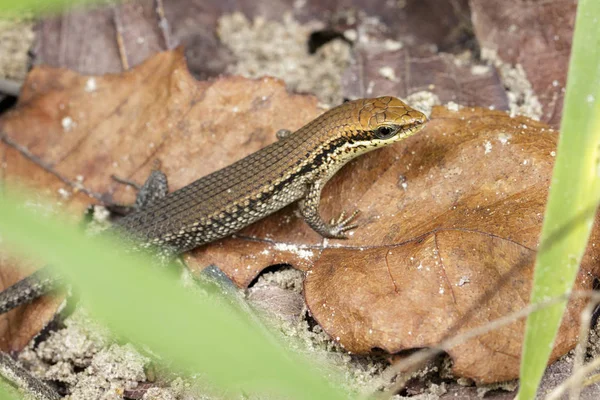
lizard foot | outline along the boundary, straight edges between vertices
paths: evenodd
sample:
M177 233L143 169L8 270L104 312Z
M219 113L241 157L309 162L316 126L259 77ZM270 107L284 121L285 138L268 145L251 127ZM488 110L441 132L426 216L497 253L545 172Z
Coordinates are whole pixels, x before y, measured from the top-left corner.
M329 237L339 239L347 239L347 235L344 234L344 232L357 228L359 224L350 224L356 217L360 212L360 210L355 210L350 216L346 217L346 213L343 211L337 219L333 218L330 222Z

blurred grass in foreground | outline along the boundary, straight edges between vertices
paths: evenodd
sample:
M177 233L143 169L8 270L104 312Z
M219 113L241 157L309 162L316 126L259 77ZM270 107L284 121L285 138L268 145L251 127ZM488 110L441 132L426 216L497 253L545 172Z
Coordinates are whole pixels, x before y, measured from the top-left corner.
M4 246L19 255L48 263L67 277L73 283L86 307L92 314L116 333L132 341L146 345L165 360L173 362L177 369L202 373L206 382L228 392L235 391L267 393L299 399L349 399L347 394L333 388L329 382L341 382L333 373L288 351L245 314L215 296L200 296L182 288L175 274L162 268L152 267L150 259L137 254L125 254L115 241L105 237L84 237L78 228L68 226L59 219L42 217L25 208L23 197L14 197L5 190L0 199L0 233Z
M586 247L600 197L600 51L600 0L580 0L578 8L559 143L550 192L536 261L531 302L536 303L568 293L572 288L583 255ZM566 304L562 303L533 313L528 318L521 365L519 400L535 399L538 385L544 372Z
M17 390L10 387L6 383L2 381L1 383L0 381L0 399L3 400L18 400L19 398L15 396L15 393L13 393Z
M104 0L0 0L0 17L13 17L25 14L35 15L51 13L56 13L68 7L77 6L75 7L85 6L103 3L107 3L110 1ZM117 0L116 0L110 2L117 3Z

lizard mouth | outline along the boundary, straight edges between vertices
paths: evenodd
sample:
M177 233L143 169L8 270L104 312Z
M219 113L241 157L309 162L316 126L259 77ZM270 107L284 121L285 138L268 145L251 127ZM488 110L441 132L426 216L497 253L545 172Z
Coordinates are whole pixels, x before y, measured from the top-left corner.
M398 136L400 136L403 138L410 136L416 133L423 128L426 121L427 120L423 121L415 122L404 127L400 132Z

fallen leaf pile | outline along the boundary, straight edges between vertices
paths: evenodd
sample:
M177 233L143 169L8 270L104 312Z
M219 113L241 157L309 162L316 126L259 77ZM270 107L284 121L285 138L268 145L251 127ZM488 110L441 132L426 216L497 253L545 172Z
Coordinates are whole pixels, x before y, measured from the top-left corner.
M259 18L282 22L288 14L301 23L317 20L324 27L314 36L326 38L343 37L354 44L353 60L344 75L341 96L349 98L394 94L405 97L417 91L430 90L444 103L452 101L465 105L492 106L496 109L528 111L530 101L542 106L536 112L542 120L557 128L560 120L576 7L576 3L569 0L551 0L540 2L525 2L521 0L410 0L398 2L383 0L349 0L334 2L311 0L292 2L287 0L225 1L191 2L187 0L173 0L156 4L154 0L132 0L107 7L78 10L41 20L37 27L35 63L67 68L86 74L115 73L139 64L158 51L184 45L192 73L202 79L218 76L238 60L217 34L217 27L223 15L239 11L250 19ZM277 37L267 36L266 42L275 42Z
M326 217L360 208L359 226L349 240L324 240L304 224L291 206L225 240L199 248L185 257L194 272L216 264L240 287L247 287L265 267L284 263L306 271L305 298L312 315L328 334L352 353L366 353L383 350L390 353L434 345L450 332L459 333L520 309L528 302L533 263L554 156L557 134L543 124L524 118L510 118L503 112L480 109L448 110L436 107L426 130L402 143L365 155L345 167L327 186L323 194L321 212ZM156 160L160 160L173 190L257 150L276 140L275 133L280 128L296 129L320 113L314 97L287 94L282 82L268 78L255 80L233 77L199 83L189 74L181 51L161 53L128 73L91 78L61 69L37 68L30 74L18 107L1 118L3 173L5 182L27 182L44 194L54 195L74 215L80 215L87 204L101 201L132 202L135 192L110 180L112 174L142 183ZM483 382L500 381L517 377L523 322L519 321L451 349L454 374ZM2 348L18 351L25 342L9 340L9 332L43 325L35 318L23 318L32 305L2 317ZM555 359L574 346L582 301L571 302L553 353ZM589 247L576 288L591 289L598 254L594 247ZM7 274L2 266L2 286L10 285L19 277L13 272ZM590 243L597 243L599 231L594 229Z

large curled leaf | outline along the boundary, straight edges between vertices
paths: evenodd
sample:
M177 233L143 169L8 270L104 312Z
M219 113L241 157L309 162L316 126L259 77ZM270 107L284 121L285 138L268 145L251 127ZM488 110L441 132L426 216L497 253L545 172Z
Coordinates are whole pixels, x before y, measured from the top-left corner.
M533 264L554 157L557 134L545 125L525 118L511 118L501 112L478 109L452 111L437 107L427 128L420 134L398 145L364 156L341 171L324 190L322 212L327 218L342 210L361 209L360 226L348 241L328 241L320 239L291 211L284 211L241 232L238 236L194 251L189 263L198 268L211 264L254 270L257 264L289 263L307 271L305 297L313 316L326 331L349 351L363 353L381 349L390 353L434 345L451 333L457 334L517 311L528 304ZM455 374L482 382L494 382L517 378L524 322L518 321L454 348L450 353ZM579 313L584 301L572 301L553 353L553 360L573 348L577 338ZM577 283L577 289L590 289L597 272L597 243L599 231L595 229Z

